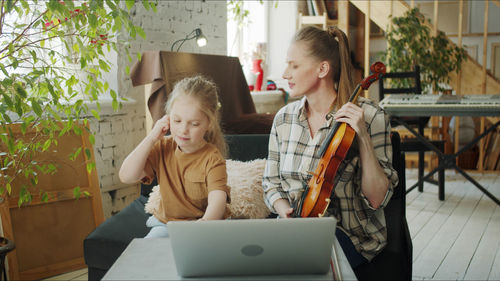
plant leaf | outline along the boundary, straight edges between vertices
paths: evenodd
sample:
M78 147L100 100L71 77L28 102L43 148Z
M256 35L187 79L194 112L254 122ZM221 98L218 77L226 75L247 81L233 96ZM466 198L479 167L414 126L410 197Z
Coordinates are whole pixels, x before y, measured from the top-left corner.
M131 9L135 4L135 0L126 0L125 3L126 1L126 6L129 11L131 10Z
M79 199L81 194L80 189L80 187L78 186L73 189L73 194L74 198L78 200Z
M42 108L36 99L32 98L31 101L31 105L34 112L40 117L42 116L43 112Z

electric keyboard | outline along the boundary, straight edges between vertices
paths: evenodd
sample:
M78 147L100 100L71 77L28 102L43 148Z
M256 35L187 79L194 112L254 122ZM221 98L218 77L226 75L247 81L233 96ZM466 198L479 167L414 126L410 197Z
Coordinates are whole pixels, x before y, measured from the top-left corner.
M500 116L500 94L456 95L435 95L393 94L385 97L379 104L388 114L396 116Z

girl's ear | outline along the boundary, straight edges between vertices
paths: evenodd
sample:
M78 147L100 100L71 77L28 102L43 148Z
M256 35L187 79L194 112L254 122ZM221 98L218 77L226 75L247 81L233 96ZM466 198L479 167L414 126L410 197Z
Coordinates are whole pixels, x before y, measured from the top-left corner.
M330 67L329 63L326 61L322 61L319 66L319 70L318 77L320 78L324 78L329 73Z

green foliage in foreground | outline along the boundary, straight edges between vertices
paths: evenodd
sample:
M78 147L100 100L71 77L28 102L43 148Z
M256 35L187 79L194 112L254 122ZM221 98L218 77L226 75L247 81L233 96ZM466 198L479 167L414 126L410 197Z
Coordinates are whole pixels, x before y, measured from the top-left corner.
M133 25L129 15L130 10L136 5L134 0L91 0L87 1L59 0L42 1L34 0L0 0L0 195L19 196L18 205L31 202L33 194L39 195L42 201L50 200L50 194L37 189L38 175L42 173L54 173L58 167L52 163L39 163L32 157L39 153L57 149L58 137L70 132L82 135L81 118L90 113L98 120L100 107L98 97L106 94L112 98L112 105L115 110L120 106L118 95L103 78L103 73L111 71L111 63L106 57L112 51L124 50L129 58L127 42L120 42L117 38L126 38L135 39L137 35L145 38L145 32L139 27ZM24 177L29 184L13 187L12 182L19 177ZM143 0L142 5L148 10L156 11L156 4ZM77 146L68 158L75 159L83 150ZM28 131L37 132L20 138L16 135L16 129L23 135ZM87 171L94 169L95 164L87 161ZM73 194L89 194L77 187ZM91 151L84 150L87 160ZM90 141L93 145L94 137L90 134Z

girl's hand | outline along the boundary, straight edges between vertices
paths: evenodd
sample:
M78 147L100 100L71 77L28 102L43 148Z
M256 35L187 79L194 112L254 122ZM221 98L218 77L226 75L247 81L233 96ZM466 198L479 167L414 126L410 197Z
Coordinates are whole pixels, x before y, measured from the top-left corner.
M162 139L169 130L170 126L170 120L168 115L164 115L162 118L157 121L149 134L150 137L155 141Z
M350 125L360 137L364 136L364 135L368 134L364 118L364 114L363 109L356 105L350 102L348 102L341 107L336 113L334 117L337 122L344 122Z
M208 193L208 204L204 215L198 220L214 220L223 219L225 213L226 207L227 195L225 191L219 190L213 190Z

